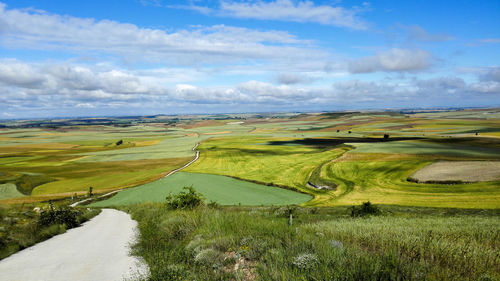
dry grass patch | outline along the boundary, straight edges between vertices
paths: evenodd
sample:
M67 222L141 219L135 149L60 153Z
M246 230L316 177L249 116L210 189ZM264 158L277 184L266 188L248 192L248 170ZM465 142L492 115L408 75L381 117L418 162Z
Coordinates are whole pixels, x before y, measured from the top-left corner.
M500 180L500 161L440 161L427 166L413 174L411 177L421 182L434 181L461 181L468 182L491 181Z

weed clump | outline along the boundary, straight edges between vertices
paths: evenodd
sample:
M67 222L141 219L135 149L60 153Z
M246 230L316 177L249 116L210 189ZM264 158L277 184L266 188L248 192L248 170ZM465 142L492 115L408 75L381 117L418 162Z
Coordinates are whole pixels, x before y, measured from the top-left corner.
M363 203L359 206L352 206L350 210L351 210L351 217L361 217L369 215L376 215L380 214L380 212L379 208L374 205L369 201Z
M192 209L199 206L203 205L203 196L195 191L191 185L190 187L184 187L185 191L179 193L175 195L169 194L166 198L166 204L168 208L173 209Z
M313 254L308 253L304 253L294 257L293 262L292 262L294 266L300 269L307 270L316 267L319 262L317 256Z
M199 264L205 265L216 264L218 260L219 261L221 257L221 253L218 251L212 248L202 249L194 258L194 261Z

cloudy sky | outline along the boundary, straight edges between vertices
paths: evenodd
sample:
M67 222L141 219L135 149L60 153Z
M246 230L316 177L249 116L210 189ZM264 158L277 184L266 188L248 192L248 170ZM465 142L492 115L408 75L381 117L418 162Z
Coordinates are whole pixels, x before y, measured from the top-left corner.
M500 106L500 1L391 1L386 1L220 0L201 1L147 0L72 1L62 0L0 0L0 119L15 118L192 113L212 113L331 110L436 107Z

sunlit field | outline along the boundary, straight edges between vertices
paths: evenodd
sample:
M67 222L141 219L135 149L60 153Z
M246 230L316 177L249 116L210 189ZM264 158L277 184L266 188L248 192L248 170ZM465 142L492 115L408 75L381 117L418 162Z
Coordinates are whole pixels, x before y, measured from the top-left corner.
M447 178L445 183L412 181L412 175L428 165L441 161L471 161L480 162L500 159L499 123L495 110L470 110L468 111L408 114L393 112L372 113L368 112L303 114L277 117L248 115L234 119L189 117L181 121L172 119L151 119L145 124L114 123L77 125L64 123L50 127L13 124L0 131L0 167L1 201L7 203L33 202L88 194L89 186L97 194L154 182L166 174L190 161L195 155L194 146L199 144L200 158L184 170L188 172L226 176L267 186L309 194L311 198L300 203L312 206L328 206L358 204L365 201L383 204L467 208L498 208L500 200L499 179L491 176L487 181L462 182L458 179ZM317 189L316 183L320 183L329 188ZM184 185L191 185L187 178Z
M499 280L500 227L498 221L500 205L500 178L495 168L500 160L500 121L496 110L472 110L468 111L407 114L396 112L323 113L275 115L192 116L180 119L166 118L133 119L129 123L110 119L104 124L87 121L81 126L70 122L30 128L38 123L6 123L8 128L0 129L0 210L5 226L0 230L1 258L66 230L65 224L55 224L45 229L37 223L36 207L46 208L55 201L59 207L84 200L86 216L91 218L100 207L123 209L138 221L140 234L132 252L144 259L151 271L151 280ZM192 209L172 210L166 202L186 192L190 186L202 203ZM372 212L361 211L368 201ZM181 167L185 169L167 175Z

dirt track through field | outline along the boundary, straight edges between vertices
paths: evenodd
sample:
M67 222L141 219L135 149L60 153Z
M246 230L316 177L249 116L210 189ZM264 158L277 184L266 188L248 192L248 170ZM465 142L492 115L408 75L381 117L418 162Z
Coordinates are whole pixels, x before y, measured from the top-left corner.
M195 158L183 166L174 170L170 172L166 175L163 177L167 177L185 168L186 168L199 159L199 156L200 154L198 150L195 149L198 147L199 143L197 143L192 149L192 151L194 151L196 150L196 153Z
M129 255L130 245L135 242L137 223L126 213L111 209L103 209L100 214L80 227L68 230L67 232L35 245L0 261L0 280L13 281L59 281L73 280L104 281L121 280L147 274L149 270L146 264L142 262L137 258Z
M192 151L196 151L195 157L189 162L183 166L174 170L170 171L169 173L164 176L164 178L169 176L181 170L186 168L199 159L200 152L196 149L200 143L196 143L194 147L193 146ZM68 206L74 207L82 203L89 201L93 201L95 199L93 198L89 198L71 204ZM105 194L99 196L96 198L103 198L108 196L119 192L123 190L124 189L118 189L120 190L115 190Z

